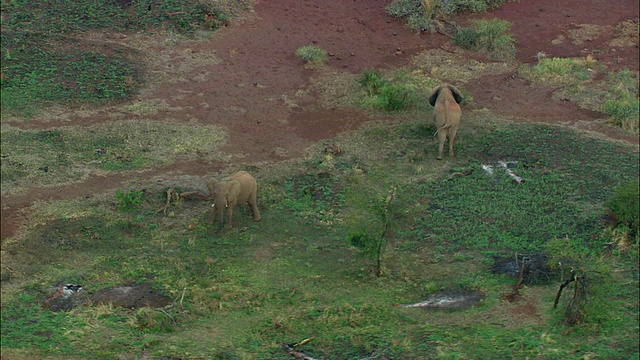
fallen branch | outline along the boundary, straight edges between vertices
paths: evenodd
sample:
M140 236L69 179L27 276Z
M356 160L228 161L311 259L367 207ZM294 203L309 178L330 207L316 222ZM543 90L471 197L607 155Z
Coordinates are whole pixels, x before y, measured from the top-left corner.
M296 350L295 351L295 347L303 345L307 343L313 339L314 338L308 338L296 344L292 345L286 344L282 344L284 350L287 354L299 359L310 360L315 360L314 358Z
M458 53L454 50L443 47L445 46L440 46L441 50L442 48L443 50L453 54L454 54Z
M471 174L472 172L472 170L466 170L468 171L460 172L456 172L451 174L445 181L449 181L456 177L466 176Z
M187 192L179 194L180 197L182 198L186 198L190 196L194 196L199 197L203 199L209 199L209 196L201 193L197 191L193 191L191 192Z
M156 211L156 213L162 212L166 215L167 211L171 204L171 202L175 202L182 198L183 199L192 196L198 197L204 199L209 199L209 196L201 193L198 191L193 191L189 192L179 193L173 188L167 189L166 198L166 202L164 207Z

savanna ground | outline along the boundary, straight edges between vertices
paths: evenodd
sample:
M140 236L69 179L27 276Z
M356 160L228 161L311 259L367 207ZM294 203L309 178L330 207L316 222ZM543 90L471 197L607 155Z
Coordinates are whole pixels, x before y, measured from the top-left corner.
M385 12L388 1L255 1L236 19L209 18L215 31L198 30L187 36L171 31L70 30L53 37L39 28L4 43L11 25L10 2L3 2L2 215L2 358L290 358L281 345L314 338L296 349L315 358L638 358L638 274L637 239L615 227L605 205L620 184L638 179L638 125L612 123L602 104L622 87L637 90L638 52L638 1L519 1L486 12L454 14L445 20L467 27L475 18L510 20L516 48L515 58L500 60L454 45L450 36L415 32ZM389 112L365 106L375 104L358 84L362 72L378 68L380 76L413 86L415 98L423 100L433 86L444 80L456 84L466 96L456 158L437 162L429 106L420 101L405 110ZM117 64L107 72L125 86L100 93L110 101L84 102L82 96L93 97L103 76L87 73L84 82L42 84L38 91L58 90L46 104L4 91L13 80L4 66L26 51L25 42L34 43L41 60L58 47L77 54L78 63ZM244 169L258 178L262 222L252 223L246 206L239 207L235 228L218 233L207 221L209 202L192 198L167 200L167 190L206 192L206 178ZM525 284L512 302L505 298L516 278L490 272L496 258L539 252L565 266L546 270L549 277ZM405 308L397 305L419 302L440 291L480 293L476 306L456 310ZM567 287L558 309L551 308L559 286L571 269L587 278L588 302L571 317L571 287ZM66 311L51 311L47 299L65 283L82 284L88 297ZM386 230L381 277L374 276L374 261L353 241ZM324 64L307 64L294 54L303 45L314 45L329 52ZM515 183L495 164L506 160L525 183ZM125 300L115 295L132 290L137 298ZM116 2L134 12L131 2ZM494 165L491 175L481 165ZM65 71L80 71L68 64Z

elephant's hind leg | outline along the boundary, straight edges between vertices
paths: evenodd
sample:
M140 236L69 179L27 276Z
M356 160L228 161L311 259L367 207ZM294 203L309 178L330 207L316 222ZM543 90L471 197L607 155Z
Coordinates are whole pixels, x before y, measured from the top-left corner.
M261 216L257 206L257 200L256 195L254 192L249 198L248 202L252 209L254 217L254 221L259 221L261 220Z
M456 136L458 128L457 126L450 128L448 136L449 140L449 155L450 157L454 157L454 143Z
M447 137L448 129L447 129L443 127L438 130L438 134L439 144L437 160L441 160L443 155L444 145L447 139Z

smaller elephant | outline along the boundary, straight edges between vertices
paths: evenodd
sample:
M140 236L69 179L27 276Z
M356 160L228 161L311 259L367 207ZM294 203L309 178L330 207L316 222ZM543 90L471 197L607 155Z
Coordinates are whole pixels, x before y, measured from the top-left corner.
M433 90L428 99L429 103L434 107L433 115L437 129L436 133L439 139L438 160L442 160L444 145L448 137L449 140L449 156L453 158L454 154L453 148L456 135L459 127L461 116L461 109L459 105L463 99L461 93L455 86L448 84L442 84Z
M214 224L216 213L219 218L219 229L222 229L224 222L224 209L227 208L227 218L226 227L231 229L232 225L234 207L239 203L247 202L252 208L254 220L259 221L261 216L257 207L257 183L253 176L245 171L239 171L218 181L213 177L207 184L210 196L214 201L211 211L210 218L210 223Z

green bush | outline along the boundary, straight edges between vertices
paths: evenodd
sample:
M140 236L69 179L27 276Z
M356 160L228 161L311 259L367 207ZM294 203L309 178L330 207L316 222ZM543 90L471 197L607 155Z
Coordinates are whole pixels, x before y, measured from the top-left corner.
M327 52L319 47L313 45L304 46L300 47L296 50L296 55L300 58L308 63L315 64L319 64L325 61L327 56Z
M127 213L137 212L140 208L144 197L144 192L140 190L119 190L115 193L115 197L117 201L117 205L120 212Z
M623 224L629 227L633 234L638 234L639 218L639 188L640 184L638 179L636 179L619 185L615 190L613 197L606 202L606 207L608 208L618 224Z
M480 19L471 21L471 27L461 29L454 39L453 43L466 49L476 50L485 53L488 57L499 59L513 59L515 55L515 40L511 35L507 33L512 25L509 21L495 18L490 20Z
M389 111L398 111L409 107L413 104L416 97L416 90L401 79L384 80L381 72L375 69L365 69L360 77L359 76L356 80L364 89L369 97L365 102L365 106L370 106L374 108Z

